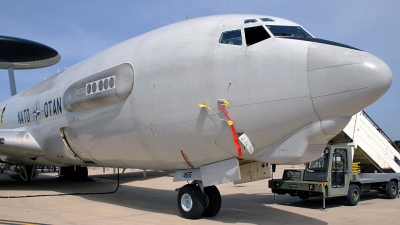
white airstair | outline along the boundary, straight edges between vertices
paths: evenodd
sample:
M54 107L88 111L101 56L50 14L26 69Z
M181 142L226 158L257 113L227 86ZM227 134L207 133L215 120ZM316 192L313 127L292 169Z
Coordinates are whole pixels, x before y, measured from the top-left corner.
M361 171L364 172L393 172L400 173L400 167L396 161L400 160L400 155L396 148L392 146L392 141L364 111L361 111L352 117L349 123L343 131L348 137L352 139L355 146L353 162L360 162L361 168L367 168L367 171Z

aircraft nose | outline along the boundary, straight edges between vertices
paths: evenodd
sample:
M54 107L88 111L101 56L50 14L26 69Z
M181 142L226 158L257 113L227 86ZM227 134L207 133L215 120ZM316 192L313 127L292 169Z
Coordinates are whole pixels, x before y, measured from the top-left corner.
M392 73L388 65L378 58L373 55L363 51L317 43L312 43L309 48L307 61L310 92L315 110L320 118L327 118L337 116L351 116L363 109L377 100L387 91L391 84L392 80Z

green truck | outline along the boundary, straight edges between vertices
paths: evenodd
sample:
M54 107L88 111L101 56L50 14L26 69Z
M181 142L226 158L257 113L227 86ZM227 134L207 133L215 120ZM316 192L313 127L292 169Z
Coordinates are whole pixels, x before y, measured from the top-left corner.
M353 155L352 146L345 144L337 144L333 145L328 145L323 152L320 158L306 164L305 169L288 169L284 170L282 179L273 179L269 181L269 186L274 194L282 195L289 194L292 196L297 196L302 199L307 199L310 197L323 197L323 209L325 209L325 198L334 197L344 197L348 205L356 206L360 199L361 192L368 192L372 190L376 190L385 195L390 199L396 198L399 194L399 189L400 173L362 173L363 170L357 162L353 162Z

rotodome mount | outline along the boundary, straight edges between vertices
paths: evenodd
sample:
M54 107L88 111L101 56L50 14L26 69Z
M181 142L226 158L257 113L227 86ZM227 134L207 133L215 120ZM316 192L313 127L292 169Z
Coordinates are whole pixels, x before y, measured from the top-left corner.
M10 88L12 96L16 94L16 87L14 75L14 69L29 69L40 68L50 66L55 64L59 62L61 58L57 51L50 47L37 42L19 38L4 36L0 36L0 69L8 69L9 78L10 82Z

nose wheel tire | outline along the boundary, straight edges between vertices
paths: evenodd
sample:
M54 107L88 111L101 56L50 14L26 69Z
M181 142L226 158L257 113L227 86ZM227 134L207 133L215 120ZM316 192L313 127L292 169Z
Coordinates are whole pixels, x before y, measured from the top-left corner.
M182 217L189 219L196 219L200 218L203 214L204 210L204 197L203 193L199 187L194 184L188 184L179 189L177 200L178 207Z
M385 193L388 199L392 199L396 198L396 197L398 194L398 189L397 182L391 181L389 181L386 186L386 188Z
M219 191L216 186L209 186L204 188L204 197L205 201L203 216L208 217L212 217L216 215L219 211L221 207L221 196Z

